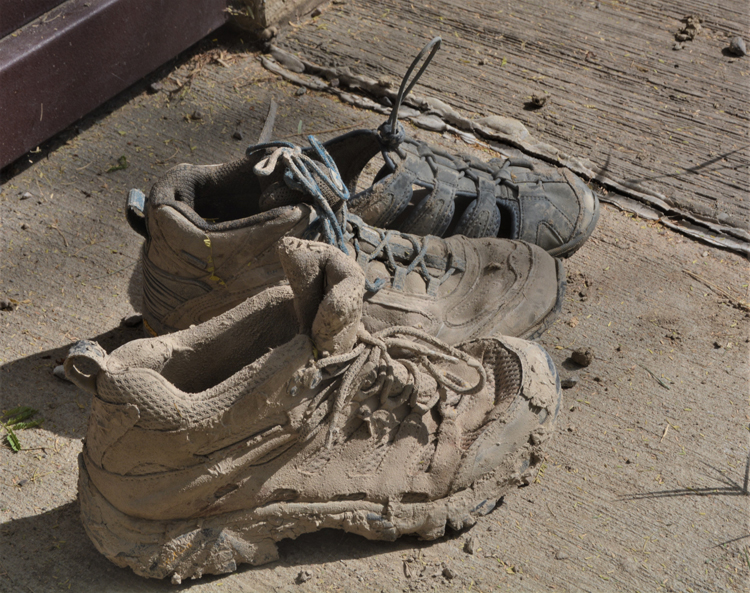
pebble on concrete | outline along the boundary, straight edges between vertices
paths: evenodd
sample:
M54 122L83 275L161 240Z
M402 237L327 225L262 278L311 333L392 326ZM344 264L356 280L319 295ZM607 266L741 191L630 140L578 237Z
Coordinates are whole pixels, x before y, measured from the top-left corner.
M573 376L561 380L561 387L564 389L570 389L576 386L578 382L578 378L574 376Z
M745 42L743 38L739 36L736 36L730 41L729 50L733 54L741 57L747 55L747 52Z
M583 367L587 367L593 362L594 358L594 354L592 348L580 348L575 350L571 356L572 361L579 365Z
M456 577L456 573L449 567L444 563L443 566L442 574L446 579L451 580L455 578Z
M138 326L142 324L143 318L139 313L134 315L128 316L122 318L120 324L121 326L129 328L133 328Z
M313 575L312 571L308 570L309 569L304 569L299 572L295 580L299 584L304 583L312 579Z

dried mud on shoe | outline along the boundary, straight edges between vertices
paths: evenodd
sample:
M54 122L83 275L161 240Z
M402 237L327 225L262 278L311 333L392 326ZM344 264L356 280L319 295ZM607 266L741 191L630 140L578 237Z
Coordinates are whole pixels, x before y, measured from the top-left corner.
M280 257L291 286L271 288L211 321L171 335L131 342L108 354L90 341L76 344L64 366L71 380L95 395L80 466L79 492L83 525L99 551L118 565L132 568L138 575L179 581L208 574L231 572L241 563L262 564L277 558L276 541L325 528L339 528L371 539L391 541L408 533L430 540L442 536L446 527L463 529L491 510L508 490L530 481L542 459L544 445L553 433L560 404L560 384L550 358L540 346L515 338L479 338L451 346L420 330L399 326L371 333L361 324L366 278L357 263L330 245L286 239Z

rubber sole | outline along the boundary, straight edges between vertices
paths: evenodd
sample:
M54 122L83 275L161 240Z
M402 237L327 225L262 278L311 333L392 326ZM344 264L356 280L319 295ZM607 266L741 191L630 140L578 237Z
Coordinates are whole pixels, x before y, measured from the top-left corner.
M171 521L154 521L128 516L111 505L90 480L83 454L79 455L79 496L83 525L98 550L118 566L128 567L141 576L161 579L171 575L173 583L179 584L186 578L199 578L206 574L221 574L235 571L241 563L260 565L278 559L277 541L326 528L337 528L375 540L393 541L402 535L411 533L429 541L443 536L447 527L458 530L472 526L478 518L489 513L510 489L531 482L543 459L541 448L553 433L562 397L558 378L556 385L556 400L540 408L523 398L514 403L521 409L507 423L509 434L515 430L524 437L518 447L511 433L504 442L513 443L495 468L474 482L470 487L433 502L379 504L364 501L308 502L280 502L246 511L238 511L213 516ZM550 369L555 368L545 351Z

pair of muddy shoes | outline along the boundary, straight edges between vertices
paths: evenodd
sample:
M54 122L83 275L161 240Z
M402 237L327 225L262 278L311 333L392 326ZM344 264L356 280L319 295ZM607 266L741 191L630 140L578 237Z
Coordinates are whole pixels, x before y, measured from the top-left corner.
M79 341L64 364L69 378L95 396L80 465L79 493L84 526L98 549L112 561L147 577L181 579L235 570L240 563L262 564L277 558L277 541L332 526L375 539L392 540L406 533L434 540L449 526L460 530L491 510L509 489L528 482L541 462L543 446L552 433L562 397L553 361L542 348L521 338L540 334L560 307L564 284L563 266L539 246L511 239L425 236L371 226L348 208L359 203L361 215L378 211L378 220L443 222L457 194L446 190L446 165L431 157L423 160L436 175L428 195L415 202L411 169L398 165L362 194L350 196L364 157L343 152L334 157L312 137L310 150L279 142L252 147L242 161L214 167L177 166L154 186L147 202L140 192L130 192L128 215L132 225L148 238L143 250L144 319L154 336L127 344L108 355L95 342ZM458 220L495 230L488 183L470 166L480 192ZM325 146L346 145L351 134Z

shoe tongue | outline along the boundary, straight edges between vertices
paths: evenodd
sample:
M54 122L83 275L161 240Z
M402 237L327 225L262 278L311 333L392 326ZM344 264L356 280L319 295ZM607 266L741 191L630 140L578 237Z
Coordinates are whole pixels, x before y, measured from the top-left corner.
M279 251L280 259L294 295L295 309L302 333L310 335L321 356L336 355L349 351L355 344L361 319L365 286L363 272L353 259L348 257L338 249L329 245L290 237L282 239Z

